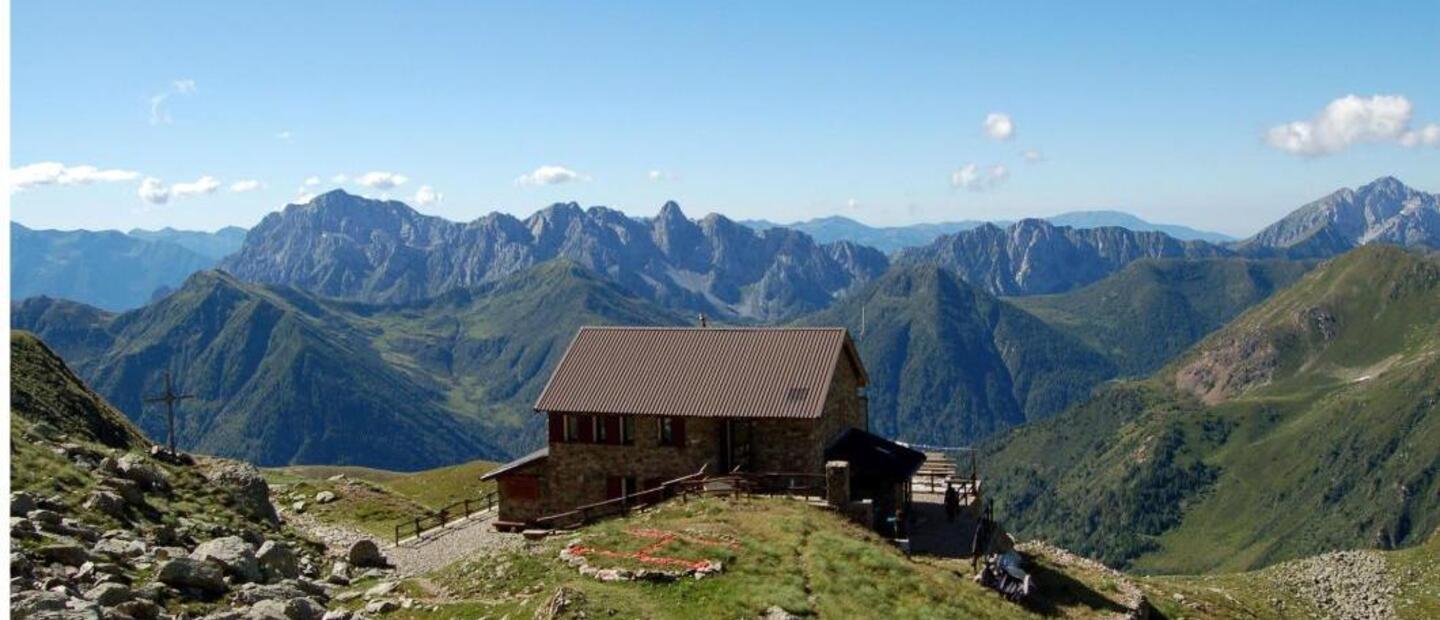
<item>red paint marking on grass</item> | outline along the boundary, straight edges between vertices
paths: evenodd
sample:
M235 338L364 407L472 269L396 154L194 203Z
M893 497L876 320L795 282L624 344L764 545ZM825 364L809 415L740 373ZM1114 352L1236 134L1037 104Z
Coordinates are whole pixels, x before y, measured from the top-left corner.
M609 558L634 560L641 563L662 566L679 566L694 570L700 570L712 564L711 560L682 558L655 555L653 554L676 540L704 546L738 549L740 544L735 542L712 539L649 528L637 528L626 531L632 536L656 541L635 552L624 552L577 545L570 547L571 553L582 556L595 555Z

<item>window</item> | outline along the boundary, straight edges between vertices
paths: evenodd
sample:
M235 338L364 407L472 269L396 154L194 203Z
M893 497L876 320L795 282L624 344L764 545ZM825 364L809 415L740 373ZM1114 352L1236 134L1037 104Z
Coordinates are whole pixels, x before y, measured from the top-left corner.
M620 436L619 441L623 444L628 445L633 444L633 419L629 416L621 416L619 420Z
M563 423L564 429L563 440L566 442L575 442L579 440L579 421L577 416L567 414L563 416Z
M676 417L657 417L659 446L685 447L685 422L684 418Z
M593 436L595 439L595 443L604 444L609 442L608 430L605 416L597 416L592 417L593 427Z

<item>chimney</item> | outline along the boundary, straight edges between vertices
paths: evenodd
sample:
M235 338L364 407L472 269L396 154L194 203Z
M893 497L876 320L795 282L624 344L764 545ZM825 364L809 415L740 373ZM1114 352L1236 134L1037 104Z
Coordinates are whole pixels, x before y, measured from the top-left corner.
M708 327L708 321L705 315L702 312L699 316L699 326L703 328Z

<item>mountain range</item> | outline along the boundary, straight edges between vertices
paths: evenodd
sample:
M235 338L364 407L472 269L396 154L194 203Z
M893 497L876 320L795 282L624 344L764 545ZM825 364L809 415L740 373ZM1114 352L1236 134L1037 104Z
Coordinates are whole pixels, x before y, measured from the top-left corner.
M1116 565L1160 573L1244 569L1338 548L1409 546L1421 541L1440 524L1440 331L1440 264L1435 257L1382 244L1356 249L1321 266L1205 338L1145 380L1113 384L1064 414L996 436L984 447L983 456L998 512L1020 535L1050 539Z
M13 222L10 226L11 244L11 295L14 300L37 295L47 295L80 301L110 310L121 310L137 307L149 302L157 290L177 285L192 273L213 266L216 260L170 241L142 239L116 231L76 231L34 230Z
M179 230L169 227L156 230L132 229L125 234L132 237L149 241L165 241L170 242L217 261L237 251L244 242L247 230L236 226L227 226L213 232L186 230Z
M400 202L368 200L336 190L270 215L251 230L242 249L221 263L221 267L247 281L291 285L332 298L388 303L414 301L458 288L493 282L555 257L572 260L644 297L670 307L730 318L773 320L823 308L848 289L883 272L888 263L881 252L849 242L818 244L805 234L779 228L758 233L717 214L690 221L675 203L667 203L654 219L638 220L604 207L581 208L574 203L553 205L523 220L499 212L465 224L422 215Z
M1320 258L1338 255L1358 246L1373 243L1440 248L1440 194L1427 193L1409 187L1392 177L1384 177L1357 188L1344 188L1300 208L1237 245L1237 249L1253 254L1280 254L1293 257Z
M873 227L843 216L828 216L784 224L763 220L741 220L742 224L760 230L782 227L804 232L822 243L849 241L873 247L889 254L904 248L927 245L940 236L972 229L987 223L1006 228L1014 222L998 220L989 221L975 220L935 223L923 223L901 226ZM1110 210L1066 212L1043 219L1055 225L1076 228L1120 227L1136 231L1158 231L1181 240L1199 240L1217 243L1233 241L1232 237L1218 233L1198 230L1183 226L1152 223L1125 212Z
M680 320L572 263L557 260L480 287L455 290L434 299L400 305L374 305L325 299L293 288L246 283L217 270L197 273L175 292L150 306L116 315L63 300L35 297L12 305L12 324L41 336L89 383L151 436L165 436L164 411L143 405L142 396L162 390L162 370L172 370L180 389L197 397L178 406L177 437L184 448L264 464L353 464L401 470L421 469L479 458L502 459L532 447L539 439L539 420L529 410L545 379L580 324L673 324Z

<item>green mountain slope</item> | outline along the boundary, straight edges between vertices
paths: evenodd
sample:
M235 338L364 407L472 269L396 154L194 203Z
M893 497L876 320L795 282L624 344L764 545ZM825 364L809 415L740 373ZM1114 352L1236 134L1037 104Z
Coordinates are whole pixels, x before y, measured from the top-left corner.
M483 458L500 460L539 441L538 418L525 413L579 323L649 324L676 320L570 263L544 265L487 286L405 306L375 306L326 300L292 289L243 283L222 272L197 273L178 292L146 308L115 316L91 312L54 300L29 300L14 307L15 325L40 330L85 378L154 437L164 433L163 410L142 404L143 395L160 390L162 369L171 369L180 388L199 397L178 407L178 437L185 449L249 460L263 465L344 464L413 470ZM57 316L89 317L88 327L56 320Z
M1170 572L1252 568L1332 549L1413 546L1440 525L1440 329L1440 266L1434 259L1392 247L1375 246L1357 249L1322 266L1204 340L1148 381L1115 386L1063 415L998 437L985 450L998 512L1024 536L1046 537L1111 562L1147 571Z
M1107 355L1125 376L1148 375L1206 335L1225 324L1245 310L1299 279L1313 264L1295 261L1216 258L1188 260L1174 259L1144 259L1130 264L1116 273L1092 285L1064 294L1011 298L1007 300Z
M1077 340L1055 330L1034 317L971 286L949 271L935 266L898 267L826 311L804 318L805 324L845 326L859 336L858 345L872 381L869 393L872 431L909 441L950 445L965 444L1010 427L1051 415L1088 396L1092 387L1115 373L1109 362Z

